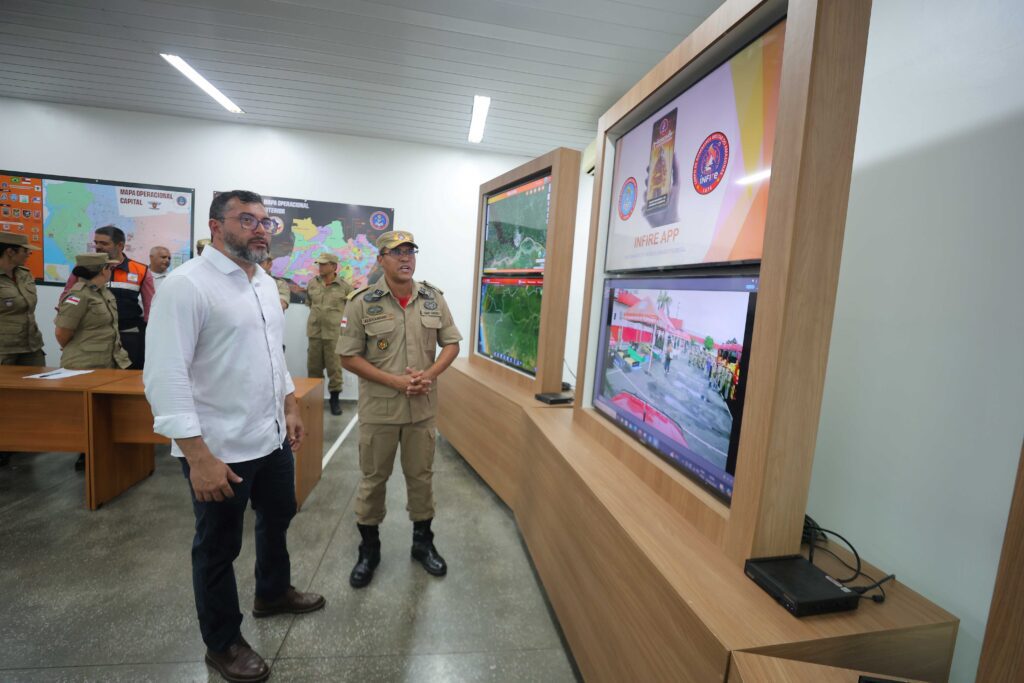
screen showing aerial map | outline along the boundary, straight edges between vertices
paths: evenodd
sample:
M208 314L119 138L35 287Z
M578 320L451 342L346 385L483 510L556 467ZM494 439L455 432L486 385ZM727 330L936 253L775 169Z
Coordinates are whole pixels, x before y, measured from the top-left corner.
M172 268L190 258L194 196L193 189L0 171L0 231L25 234L31 244L41 247L43 251L33 253L27 264L37 281L63 285L70 275L76 254L92 251L93 234L96 228L112 224L124 231L126 236L125 252L129 258L148 264L150 248L164 246L172 253Z
M486 216L484 230L482 265L482 273L542 273L544 269L551 191L551 176L545 176L519 185L486 198Z
M477 345L478 353L515 369L532 375L536 375L543 282L542 278L502 277L482 277Z

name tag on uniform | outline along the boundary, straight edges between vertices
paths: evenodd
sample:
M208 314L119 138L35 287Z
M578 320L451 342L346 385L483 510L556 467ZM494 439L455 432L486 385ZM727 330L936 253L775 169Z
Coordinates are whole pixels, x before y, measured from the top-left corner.
M127 276L127 280L130 282L138 282L140 276L136 273L128 273Z
M363 326L376 322L395 319L393 314L382 314L362 318L362 322Z
M423 310L420 314L425 317L441 317L441 312L436 310Z

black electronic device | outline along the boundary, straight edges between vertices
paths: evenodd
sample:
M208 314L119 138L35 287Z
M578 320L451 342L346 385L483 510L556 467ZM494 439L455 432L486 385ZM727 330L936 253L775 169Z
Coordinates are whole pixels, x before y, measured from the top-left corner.
M780 604L796 617L800 617L858 609L860 595L848 588L800 555L747 559L744 569L745 574Z
M552 405L556 405L572 403L574 400L574 392L568 391L561 392L539 393L535 395L536 399L546 404Z
M858 683L907 683L907 681L900 679L881 678L867 675L860 675L858 679Z

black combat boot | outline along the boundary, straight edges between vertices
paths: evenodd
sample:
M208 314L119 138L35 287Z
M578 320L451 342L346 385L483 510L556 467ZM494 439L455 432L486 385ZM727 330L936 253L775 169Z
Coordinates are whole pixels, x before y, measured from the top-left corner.
M413 541L411 552L412 558L420 563L429 574L436 576L445 576L447 569L446 562L437 551L432 542L434 536L431 530L431 519L414 522Z
M350 575L350 585L355 588L361 588L367 586L372 579L375 569L379 564L381 558L380 553L379 526L375 525L369 525L357 524L362 540L359 549L358 559Z
M329 401L330 410L332 414L337 416L342 414L342 408L340 404L339 391L331 391Z

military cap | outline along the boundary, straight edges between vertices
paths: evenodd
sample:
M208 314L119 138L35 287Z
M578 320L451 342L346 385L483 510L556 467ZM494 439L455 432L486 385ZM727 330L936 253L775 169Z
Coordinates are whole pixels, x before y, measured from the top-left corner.
M3 232L5 233L0 233L0 244L5 245L25 247L30 250L39 251L40 247L30 244L26 235L21 234L9 233Z
M403 231L388 231L379 236L375 242L378 249L393 249L402 244L410 244L418 249L418 245L414 242L414 237L411 232Z
M106 253L98 252L96 253L89 253L77 254L75 257L76 266L80 266L88 268L99 268L105 265L115 265L121 262L110 258Z
M315 260L314 262L319 264L330 263L335 264L339 264L339 260L338 256L332 253L328 252L322 252Z

